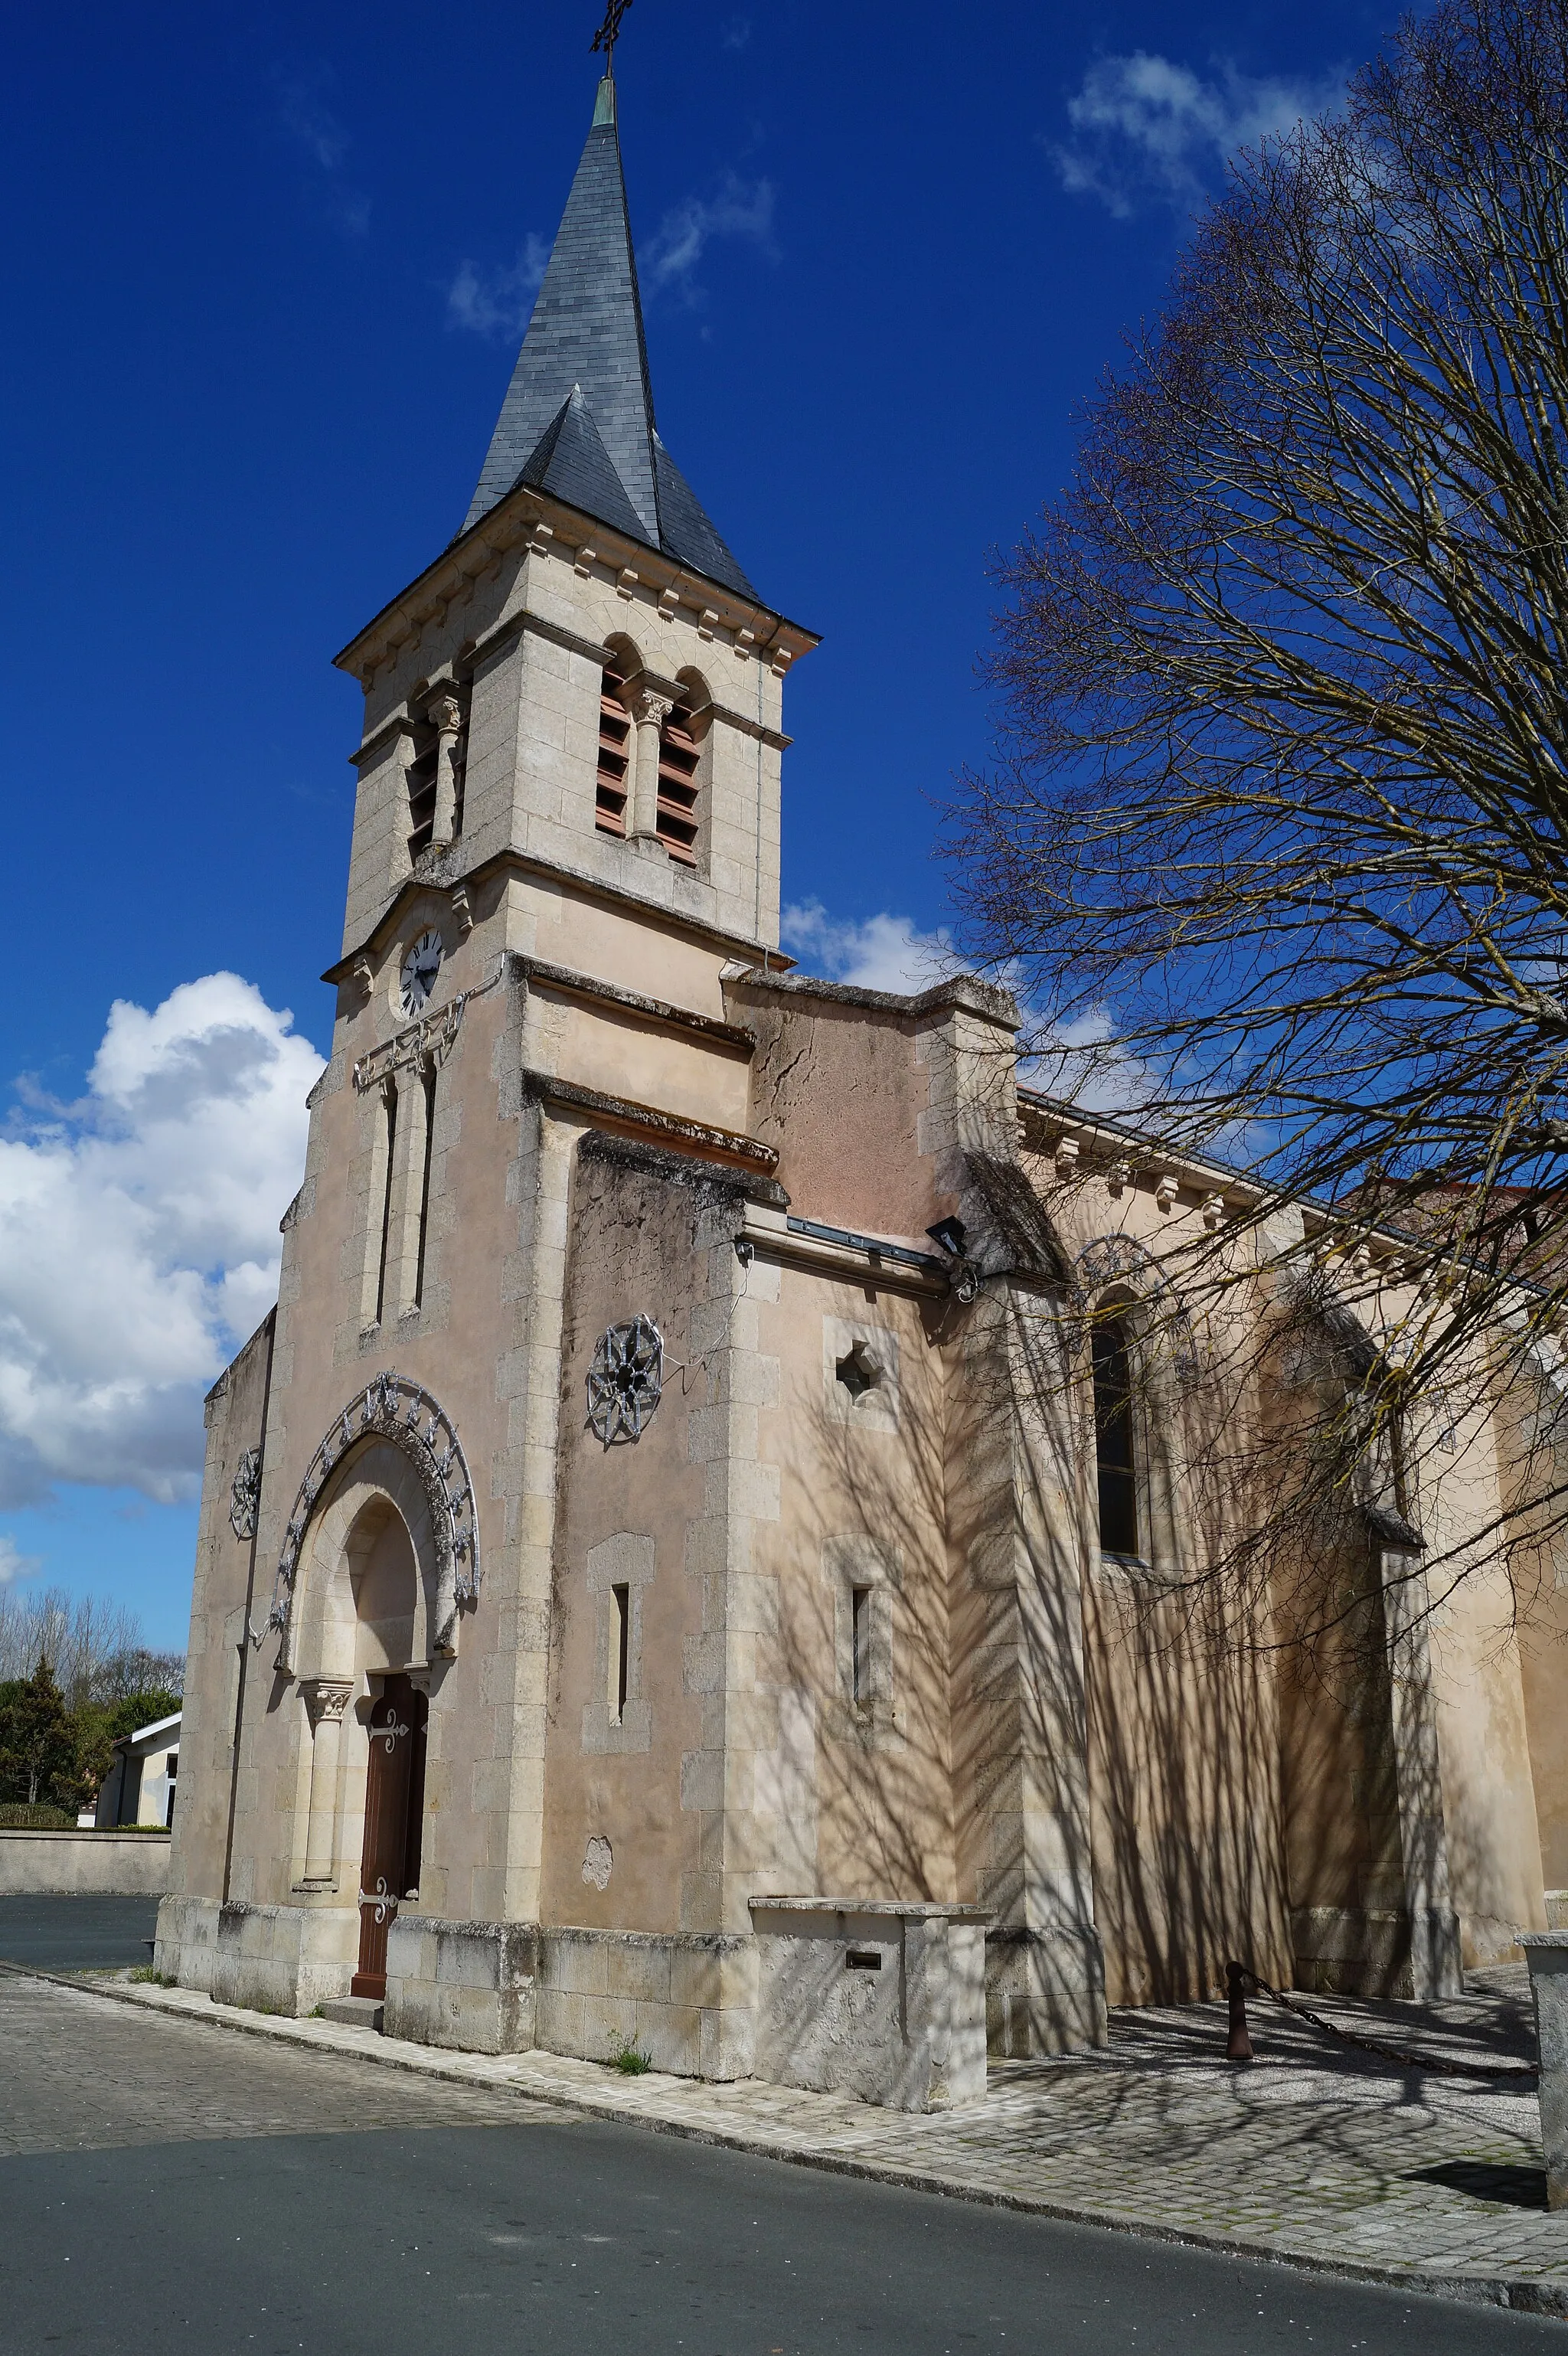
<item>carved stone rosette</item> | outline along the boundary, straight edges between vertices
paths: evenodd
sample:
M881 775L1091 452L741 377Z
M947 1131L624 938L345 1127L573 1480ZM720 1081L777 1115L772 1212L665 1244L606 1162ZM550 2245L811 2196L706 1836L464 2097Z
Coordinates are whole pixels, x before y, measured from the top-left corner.
M238 1538L248 1541L255 1536L261 1486L261 1455L260 1449L251 1448L242 1453L233 1478L229 1517L231 1528Z
M342 1412L317 1447L294 1501L278 1565L269 1623L287 1640L294 1586L302 1550L315 1506L334 1470L362 1439L376 1435L396 1445L411 1462L427 1496L437 1552L436 1596L431 1643L433 1653L452 1652L458 1612L477 1605L481 1576L479 1534L474 1483L453 1421L421 1387L389 1370L379 1373Z
M628 1322L610 1327L599 1339L586 1379L588 1425L606 1449L620 1442L635 1442L660 1402L664 1374L664 1343L656 1324L640 1313Z

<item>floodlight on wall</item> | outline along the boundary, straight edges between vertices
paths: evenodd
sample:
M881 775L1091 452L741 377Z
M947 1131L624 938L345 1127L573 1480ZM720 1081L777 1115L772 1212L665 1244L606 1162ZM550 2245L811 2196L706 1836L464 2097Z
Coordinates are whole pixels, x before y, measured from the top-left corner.
M969 1305L977 1298L982 1280L980 1273L965 1256L966 1224L955 1215L948 1215L927 1228L926 1233L949 1257L954 1264L949 1272L954 1291L962 1304Z

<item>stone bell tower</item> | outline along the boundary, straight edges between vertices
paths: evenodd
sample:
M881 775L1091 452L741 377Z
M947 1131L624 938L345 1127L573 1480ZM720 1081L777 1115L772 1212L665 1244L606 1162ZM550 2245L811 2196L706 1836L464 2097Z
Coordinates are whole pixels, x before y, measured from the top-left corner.
M551 1647L561 1629L557 1515L563 1393L573 1186L584 1143L700 1159L734 1188L768 1191L778 1155L752 1133L749 1032L726 1011L727 980L777 965L782 682L815 639L762 600L665 445L656 423L611 79L606 75L533 314L462 530L336 658L365 691L358 780L331 1062L313 1095L305 1180L286 1217L279 1307L211 1395L176 1860L162 1927L164 1967L226 1999L293 2010L385 1985L389 1917L469 1926L452 1997L478 2043L507 2039L517 1927L539 1924L549 1844Z
M639 911L656 911L672 933L701 932L758 952L777 945L781 680L813 640L763 604L667 451L656 427L616 127L614 83L606 76L553 250L461 534L337 659L364 685L367 716L342 954L370 965L421 892L436 890L461 934L480 898L507 900L506 946L531 952L578 902L596 907L617 980L655 977L666 961Z

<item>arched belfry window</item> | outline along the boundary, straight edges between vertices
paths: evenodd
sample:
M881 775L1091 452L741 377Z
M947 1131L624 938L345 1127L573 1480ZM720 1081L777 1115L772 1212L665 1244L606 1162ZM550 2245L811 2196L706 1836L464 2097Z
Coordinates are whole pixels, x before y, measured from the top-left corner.
M1141 1553L1136 1408L1134 1391L1135 1345L1127 1316L1114 1303L1097 1312L1091 1336L1100 1544L1103 1553L1137 1558Z
M601 695L595 818L596 830L621 839L627 833L628 803L632 787L631 769L634 753L632 719L625 701L626 676L622 669L607 667L603 672Z
M699 806L700 746L697 733L697 720L689 700L674 706L660 729L656 829L671 860L691 868L697 865L699 826Z
M468 690L445 690L434 697L414 728L411 753L407 773L409 826L408 849L411 862L429 849L447 849L462 834L465 777Z

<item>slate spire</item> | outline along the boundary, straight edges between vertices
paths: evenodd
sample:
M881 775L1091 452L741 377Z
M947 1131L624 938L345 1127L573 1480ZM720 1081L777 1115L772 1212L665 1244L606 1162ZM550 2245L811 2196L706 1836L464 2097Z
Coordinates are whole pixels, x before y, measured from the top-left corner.
M657 436L616 122L614 81L607 74L599 85L593 120L464 526L468 530L522 481L543 489L745 595L756 594Z

